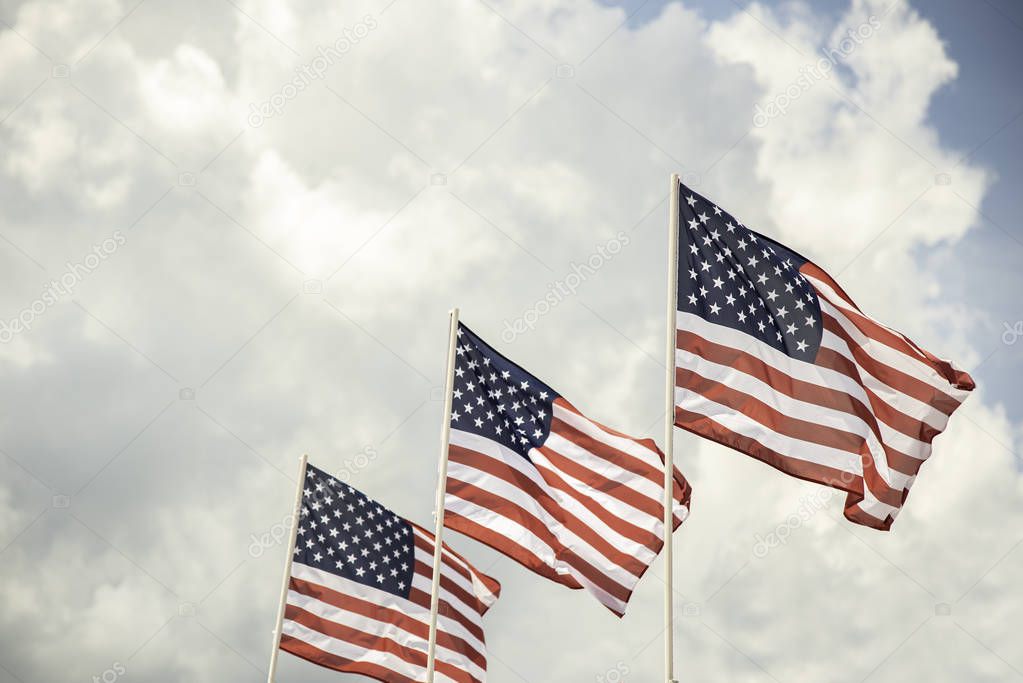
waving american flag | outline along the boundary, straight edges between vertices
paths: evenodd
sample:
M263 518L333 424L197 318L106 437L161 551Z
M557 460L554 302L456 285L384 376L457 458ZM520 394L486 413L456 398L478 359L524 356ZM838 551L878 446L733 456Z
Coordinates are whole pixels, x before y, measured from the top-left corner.
M755 457L788 474L848 491L844 516L857 523L884 530L890 529L924 460L931 454L931 442L975 385L969 375L915 345L910 339L866 316L825 271L793 251L749 229L705 198L680 184L675 420L676 425Z
M663 545L663 456L652 440L631 438L588 419L553 389L501 355L463 324L458 329L444 524L493 547L541 575L575 589L586 587L603 604L621 617L634 588ZM691 488L678 470L674 471L675 527L687 516Z
M307 466L280 646L285 651L331 669L355 673L389 683L410 683L426 680L434 543L433 534L399 516L322 470ZM435 681L481 683L486 680L486 660L482 616L497 599L501 585L477 570L443 544Z

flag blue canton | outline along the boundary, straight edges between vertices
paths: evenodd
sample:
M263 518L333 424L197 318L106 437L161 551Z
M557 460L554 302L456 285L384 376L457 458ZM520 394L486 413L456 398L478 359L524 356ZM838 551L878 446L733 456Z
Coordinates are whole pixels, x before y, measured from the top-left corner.
M451 423L453 428L479 435L508 447L529 460L528 450L542 445L549 435L553 410L553 402L559 395L538 379L504 357L484 342L466 326L459 324L457 343Z
M294 561L406 598L411 590L414 567L414 536L411 524L352 487L337 480L329 474L310 465L306 472Z
M807 260L785 247L747 228L732 216L684 185L680 185L680 203L678 290L678 311L696 314L708 322L718 324L746 333L793 358L813 362L818 352L823 332L820 304L816 292L799 270Z

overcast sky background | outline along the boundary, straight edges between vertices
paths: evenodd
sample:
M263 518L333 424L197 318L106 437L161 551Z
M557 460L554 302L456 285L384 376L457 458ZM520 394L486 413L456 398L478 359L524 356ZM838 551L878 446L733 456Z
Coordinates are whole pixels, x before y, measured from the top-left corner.
M1023 681L1023 507L1021 374L1023 365L1021 194L1023 139L1023 5L1009 0L867 0L779 3L448 0L428 6L410 0L292 3L251 0L0 0L0 321L31 317L31 329L0 337L0 683L123 679L158 683L264 680L285 549L253 541L278 530L292 505L298 455L330 471L353 468L352 484L414 521L429 523L435 482L448 309L459 304L464 321L594 417L626 432L661 439L667 178L673 171L749 225L794 247L832 272L866 311L970 370L979 386L940 438L891 534L855 527L841 518L842 497L680 432L675 459L694 486L693 514L676 535L677 676L683 682ZM544 581L479 544L451 532L446 540L503 583L503 598L486 618L492 683L661 680L663 571L658 563L643 580L621 622L590 597ZM524 335L502 342L504 329L620 231L630 243ZM765 126L753 125L753 114L873 14L880 27ZM254 122L250 106L269 100L326 46L361 23L374 26L346 55L272 116ZM43 291L110 238L113 252L75 278L73 293L44 303ZM282 655L279 682L355 680ZM774 532L786 541L766 554L756 544Z

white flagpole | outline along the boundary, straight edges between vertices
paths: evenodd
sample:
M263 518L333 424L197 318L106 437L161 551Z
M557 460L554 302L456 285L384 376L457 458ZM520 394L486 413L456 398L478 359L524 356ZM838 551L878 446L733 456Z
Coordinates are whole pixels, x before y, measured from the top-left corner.
M664 519L664 539L665 585L664 608L665 630L664 638L665 676L667 683L675 683L674 671L673 565L673 496L674 474L673 455L676 327L679 208L679 175L673 174L670 178L668 256L668 287L666 309L666 348L665 353L666 371L665 404L666 409L665 422Z
M448 467L448 455L451 425L455 360L456 354L459 311L457 307L450 310L449 333L449 343L447 361L444 406L444 418L441 437L441 451L438 470L438 479L435 510L435 547L433 565L427 671L427 683L433 683L436 657L437 628L442 557L442 540L446 483Z
M296 498L294 506L281 590L273 644L267 681L270 683L274 682L280 648L280 644L288 590L289 587L298 526L301 512L301 507L308 457L305 453L300 457L299 474L296 489Z

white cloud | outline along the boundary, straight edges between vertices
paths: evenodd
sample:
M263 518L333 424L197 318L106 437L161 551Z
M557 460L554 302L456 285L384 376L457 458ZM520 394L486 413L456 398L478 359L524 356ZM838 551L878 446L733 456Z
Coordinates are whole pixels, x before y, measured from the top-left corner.
M207 124L222 119L226 113L221 92L225 85L219 66L210 56L193 45L184 44L177 47L172 58L158 61L145 76L140 85L141 94L149 110L150 118L169 128L185 132L194 132L197 120Z

